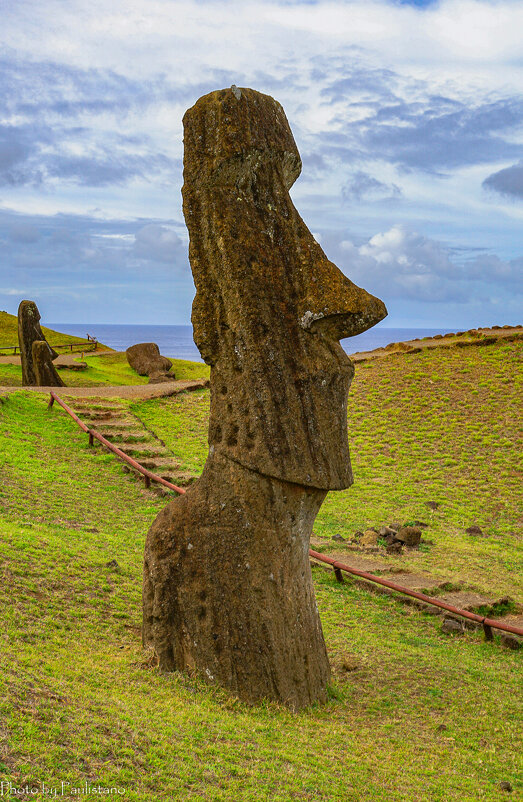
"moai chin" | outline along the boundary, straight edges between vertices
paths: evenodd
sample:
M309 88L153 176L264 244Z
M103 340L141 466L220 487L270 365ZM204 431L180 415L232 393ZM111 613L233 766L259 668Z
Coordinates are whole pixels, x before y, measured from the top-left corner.
M297 709L325 698L330 670L313 590L308 552L313 523L328 489L346 489L352 482L347 435L347 395L354 368L338 341L366 330L387 315L384 303L353 284L329 261L294 208L288 192L301 170L301 160L283 109L274 99L253 90L233 88L204 95L184 116L184 213L190 236L189 254L196 290L192 318L195 342L211 370L211 403L208 458L201 479L160 513L148 533L144 560L143 644L154 647L161 667L167 670L196 670L210 681L226 687L248 702L269 698Z

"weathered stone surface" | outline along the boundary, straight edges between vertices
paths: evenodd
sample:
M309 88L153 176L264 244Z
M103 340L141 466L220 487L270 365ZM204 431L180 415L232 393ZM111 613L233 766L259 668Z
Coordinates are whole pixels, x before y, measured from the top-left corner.
M413 526L406 526L400 528L396 535L396 540L403 542L407 546L411 547L416 546L420 543L422 533L420 528Z
M444 633L449 634L455 634L460 635L464 633L465 629L463 621L450 616L446 616L443 621L441 629Z
M22 386L35 386L37 383L35 372L33 365L33 355L32 351L33 343L37 341L48 343L47 342L40 325L40 314L35 302L27 300L23 300L20 304L18 310L18 337L21 357L22 375ZM59 355L48 345L50 360L54 359Z
M372 529L367 529L364 533L360 540L360 545L365 546L373 546L377 545L378 537L378 533Z
M32 345L32 363L35 379L35 385L48 387L55 386L66 386L56 370L52 362L52 351L46 341L35 341Z
M176 380L174 374L168 374L164 372L154 371L156 372L151 373L149 379L149 384L156 384L164 382L171 382Z
M172 364L168 358L161 356L157 343L149 343L139 343L127 348L126 354L129 365L142 376L150 376L154 374L166 374L171 368ZM174 379L174 374L171 374L171 378Z
M338 340L365 330L386 316L384 304L353 284L326 257L295 210L288 192L301 170L300 158L282 107L269 96L237 87L205 95L185 114L184 212L190 235L190 258L196 289L192 315L195 342L211 370L211 403L208 459L201 479L160 514L149 531L145 547L143 643L154 647L162 669L196 669L211 682L219 683L250 702L267 697L298 708L325 698L330 671L311 581L308 548L314 519L328 489L347 488L352 482L347 437L347 393L354 369Z

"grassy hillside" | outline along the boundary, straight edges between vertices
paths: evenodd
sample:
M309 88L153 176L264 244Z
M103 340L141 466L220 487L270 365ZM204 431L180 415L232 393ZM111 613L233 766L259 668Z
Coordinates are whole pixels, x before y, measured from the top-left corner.
M18 330L17 317L4 311L0 311L0 347L18 345ZM88 343L87 339L75 336L64 334L42 326L42 330L46 338L50 345L63 344L82 342ZM6 354L5 351L0 353Z
M67 386L75 387L80 386L107 386L140 385L148 383L148 377L140 375L129 366L125 353L121 352L112 352L98 355L85 353L83 361L80 356L77 361L87 362L87 369L79 372L64 369L60 370L60 374ZM171 359L173 367L171 371L177 379L209 378L210 368L203 363L175 359ZM12 386L21 387L22 383L21 367L17 365L0 364L0 386Z
M349 434L355 482L350 490L329 494L316 520L315 535L331 538L335 533L350 538L355 531L396 521L404 523L420 520L429 524L424 537L434 543L398 558L385 556L385 560L405 567L428 569L487 591L522 595L521 511L522 507L521 474L522 463L521 432L518 416L521 406L521 363L523 344L515 342L478 348L427 351L403 357L391 357L358 365L349 398ZM133 404L133 409L174 451L185 470L200 471L207 453L208 389L197 393ZM465 530L472 525L479 525L486 537L469 536ZM429 500L440 504L436 512L426 507Z
M125 789L126 800L309 800L400 801L499 800L499 782L508 781L518 789L519 656L468 632L459 640L442 635L435 619L359 588L350 582L339 587L332 575L315 568L315 588L334 675L328 704L294 715L272 703L250 708L194 677L161 674L140 644L142 555L146 530L164 502L124 475L113 457L89 448L85 436L56 405L50 413L42 396L14 393L0 408L0 550L2 557L0 679L0 779L29 787L94 784ZM408 489L399 490L378 459L376 473L366 477L368 496L346 497L346 511L327 507L319 526L329 532L333 518L340 527L346 513L360 520L374 515L389 494L391 504L409 510ZM358 471L373 464L369 450L393 446L385 431L372 441L370 414L381 414L385 394L372 401L379 376L361 370L350 403L365 403L358 435ZM186 421L170 439L201 460L206 395L192 395L173 401L172 412ZM409 371L421 371L422 365L405 362L396 404L405 403L409 421L391 428L416 434L429 412L415 416L426 383L423 377L411 388ZM431 453L425 468L420 467L421 455L395 455L401 466L419 464L416 476L425 482L440 459ZM439 497L451 506L452 491L438 483ZM504 370L489 357L487 376ZM150 401L155 416L164 418L167 410ZM499 501L511 508L501 483ZM448 365L452 388L457 377ZM505 482L506 468L495 463ZM372 475L382 477L382 483L371 483ZM332 494L331 505L345 494Z

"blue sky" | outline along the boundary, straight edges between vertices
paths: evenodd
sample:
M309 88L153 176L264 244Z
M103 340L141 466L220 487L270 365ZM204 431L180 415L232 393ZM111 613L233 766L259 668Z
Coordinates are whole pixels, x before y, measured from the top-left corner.
M187 234L181 209L183 112L203 94L234 83L271 94L283 104L303 159L303 173L292 189L294 203L327 254L354 281L384 299L390 312L385 325L452 328L521 322L523 190L523 2L519 0L443 0L439 2L333 1L227 2L220 0L38 0L4 0L0 55L1 116L0 123L0 307L14 314L22 297L37 300L44 322L188 324L194 290L187 258Z

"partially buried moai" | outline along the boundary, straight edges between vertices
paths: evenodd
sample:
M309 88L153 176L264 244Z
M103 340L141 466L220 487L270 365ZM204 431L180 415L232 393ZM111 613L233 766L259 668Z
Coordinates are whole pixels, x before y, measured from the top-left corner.
M21 357L22 377L22 386L36 386L38 383L33 361L33 343L38 342L44 342L48 350L49 361L56 358L58 355L47 343L40 325L40 314L37 306L35 302L28 300L22 300L18 309L18 337ZM40 360L45 359L45 353L40 349ZM59 380L59 383L63 385L63 381ZM54 368L51 363L51 368Z
M211 402L208 458L200 480L159 514L148 533L145 550L143 598L143 644L154 647L163 670L196 670L210 681L226 687L248 702L268 698L299 708L325 698L330 671L312 583L308 552L313 523L328 490L347 488L352 482L347 433L347 395L354 368L338 340L364 331L387 315L384 304L348 280L324 254L293 206L288 191L300 173L301 161L283 109L274 99L252 90L233 87L204 96L184 115L184 213L190 236L189 255L196 288L192 318L195 342L211 370Z

